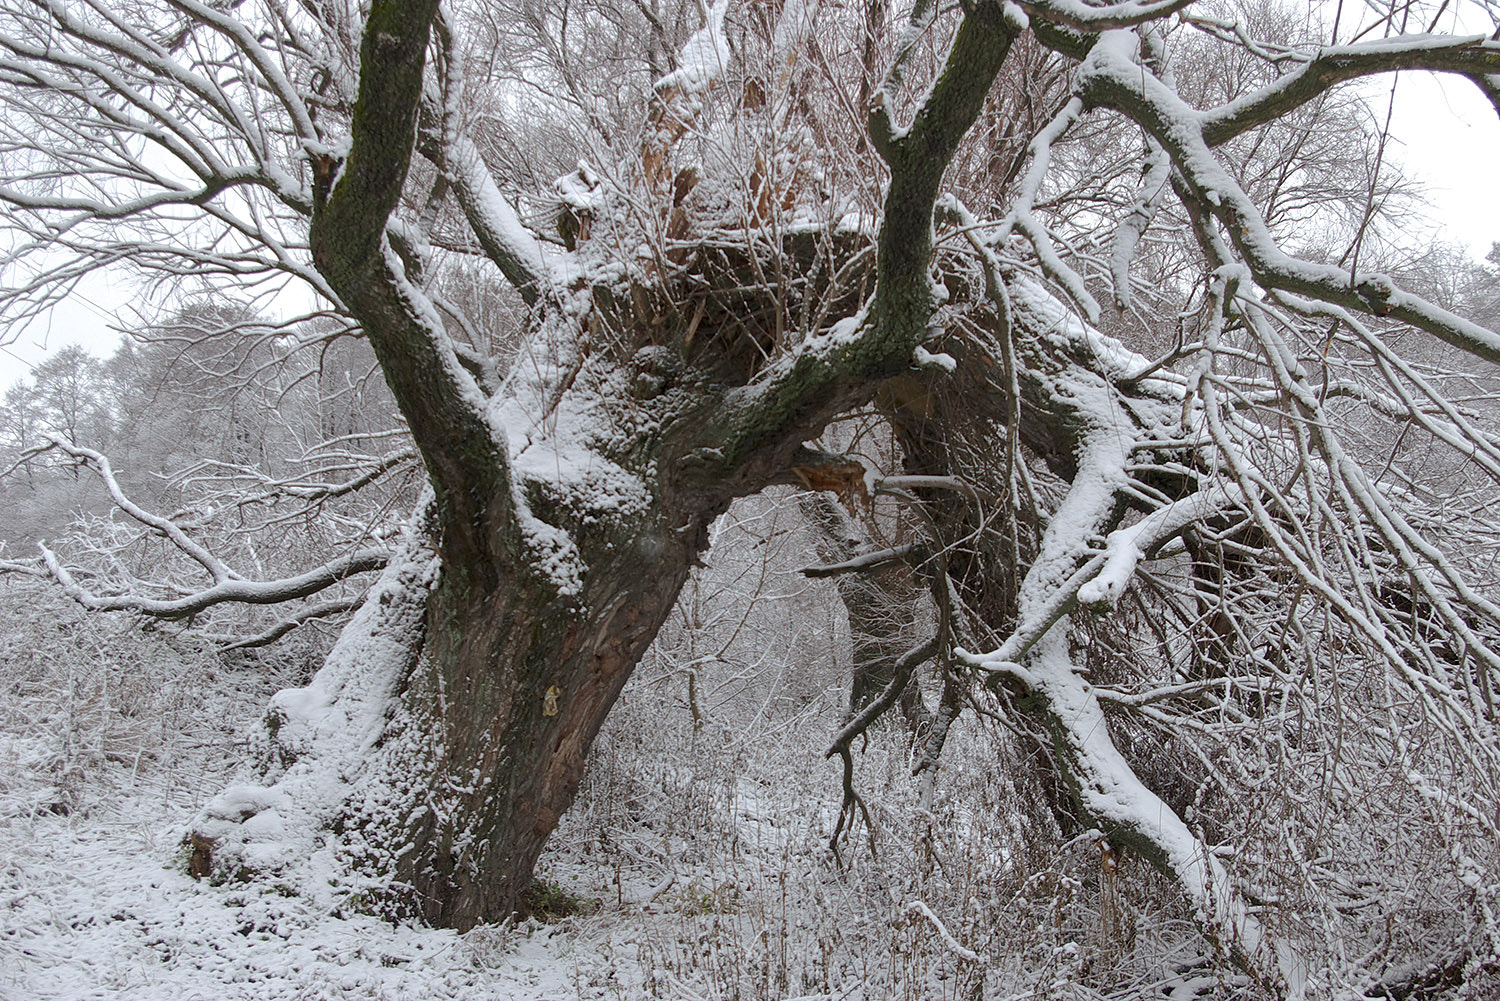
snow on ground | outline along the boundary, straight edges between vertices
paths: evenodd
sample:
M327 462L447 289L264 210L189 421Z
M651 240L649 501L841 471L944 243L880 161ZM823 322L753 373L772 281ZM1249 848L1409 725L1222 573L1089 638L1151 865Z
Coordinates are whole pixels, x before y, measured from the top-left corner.
M704 781L681 766L658 769L651 784L608 775L585 790L585 816L600 822L588 845L578 831L545 862L548 877L586 901L593 914L454 932L391 924L358 912L320 913L304 897L259 884L213 886L188 877L180 837L197 809L229 780L269 694L294 679L259 674L253 665L219 666L211 655L123 631L122 624L86 620L54 601L43 616L5 616L0 670L0 999L26 999L202 999L478 998L535 999L697 996L693 958L746 892L766 882L758 856L788 850L785 809L752 798L761 787L750 779ZM721 812L740 825L739 863L723 867L684 828ZM611 826L646 809L671 822ZM736 812L735 786L745 788L744 808Z
M1123 944L1102 941L1082 883L1062 870L1050 844L1017 823L1015 791L986 762L984 745L957 740L931 814L921 815L899 731L877 732L858 758L858 783L879 829L876 858L863 825L841 850L848 867L837 866L826 846L838 805L837 769L821 753L841 711L838 667L777 646L791 631L753 638L767 666L752 670L729 649L721 678L700 665L707 723L697 730L686 703L686 680L666 654L643 666L599 740L585 784L539 866L539 875L580 909L570 916L481 927L465 934L388 923L358 912L356 900L331 910L288 888L262 883L208 885L186 875L182 835L198 808L231 781L250 750L248 736L274 690L301 682L316 650L272 662L232 661L178 638L83 614L53 595L0 591L0 1001L327 999L786 999L1100 998L1084 976L1099 956L1124 955ZM1088 862L1090 843L1072 855Z
M93 762L74 804L64 807L55 762L38 741L8 736L0 745L0 766L8 778L0 834L0 998L99 999L379 998L550 999L639 996L647 992L643 953L677 946L670 933L644 926L641 920L685 910L702 915L735 899L739 874L716 873L685 856L661 879L673 856L659 849L637 867L626 861L582 879L588 867L550 859L556 882L594 896L597 914L477 930L468 934L396 925L359 913L318 913L301 898L262 885L212 886L187 876L179 837L198 806L230 772L205 749L183 761Z

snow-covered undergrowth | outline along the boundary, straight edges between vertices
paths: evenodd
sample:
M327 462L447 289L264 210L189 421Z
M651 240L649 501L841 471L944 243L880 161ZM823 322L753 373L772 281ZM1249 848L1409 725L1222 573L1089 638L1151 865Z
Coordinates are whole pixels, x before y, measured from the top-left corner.
M284 656L281 667L225 657L121 620L84 616L55 596L18 584L0 593L0 999L465 998L1074 998L1166 996L1153 981L1194 961L1195 935L1162 887L1139 863L1106 874L1095 841L1043 831L991 757L982 732L956 736L931 809L921 812L903 737L893 728L874 735L857 760L857 779L877 828L873 840L862 823L842 850L842 867L827 848L838 801L837 769L821 755L844 698L837 661L707 662L696 667L696 723L684 674L670 657L647 659L601 738L584 787L538 872L576 914L479 928L467 934L388 924L358 912L355 900L329 913L288 889L254 883L213 886L190 879L179 839L197 809L232 778L268 696L308 667Z

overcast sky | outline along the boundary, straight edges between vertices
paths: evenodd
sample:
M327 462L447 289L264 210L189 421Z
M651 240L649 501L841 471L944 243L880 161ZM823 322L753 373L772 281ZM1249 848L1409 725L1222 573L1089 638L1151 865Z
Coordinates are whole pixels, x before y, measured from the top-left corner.
M1401 143L1397 154L1413 175L1427 183L1436 218L1443 227L1442 238L1465 245L1478 257L1484 257L1492 242L1500 241L1500 189L1493 166L1500 161L1500 118L1476 87L1466 81L1418 73L1404 73L1397 84L1392 133Z

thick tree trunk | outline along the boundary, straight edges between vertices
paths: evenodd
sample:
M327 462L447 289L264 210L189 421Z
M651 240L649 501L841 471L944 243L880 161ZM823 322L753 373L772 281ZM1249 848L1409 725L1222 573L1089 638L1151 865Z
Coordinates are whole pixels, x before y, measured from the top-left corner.
M698 533L644 529L632 546L609 546L617 555L594 560L585 593L568 601L531 569L443 562L438 570L430 505L408 543L308 688L278 694L267 719L266 785L232 787L210 804L192 834L194 874L225 878L244 870L296 870L316 854L364 888L358 902L384 914L464 929L523 909L538 854L577 790L589 748L634 666L668 614L696 556Z
M380 791L365 800L354 817L364 850L360 863L387 886L387 912L410 912L432 923L461 928L520 909L541 847L572 800L593 740L637 660L671 607L687 571L689 554L679 551L651 566L618 566L608 574L585 615L525 584L490 589L456 572L439 584L428 610L429 642L386 740Z
M578 789L588 751L631 671L673 605L695 554L693 545L658 535L651 547L637 547L607 565L593 564L588 597L578 604L562 600L525 574L493 579L480 568L446 568L427 609L427 642L382 745L376 786L345 822L354 826L359 866L382 886L382 910L460 929L522 909L539 853Z
M314 263L367 336L424 461L433 491L397 556L309 688L278 695L268 719L270 753L261 783L225 790L194 825L190 869L201 875L284 869L306 893L329 885L374 909L459 928L504 917L522 906L541 847L574 796L589 747L638 659L664 619L706 538L706 526L730 501L784 477L797 449L836 414L868 399L880 381L906 368L929 329L937 298L929 274L934 204L946 164L981 111L1014 30L993 6L978 9L961 26L945 69L910 126L897 133L880 103L878 147L893 171L876 257L876 290L865 300L863 276L826 263L859 260L869 246L862 234L791 235L773 248L751 239L738 255L721 245L697 261L698 275L622 270L609 255L595 274L582 257L550 271L549 256L509 214L489 174L449 136L436 152L439 168L452 176L481 245L535 306L533 338L500 391L487 390L460 357L391 220L408 182L435 0L372 0L366 26L347 158L315 161L310 240ZM757 329L754 316L818 316L790 350L780 327Z

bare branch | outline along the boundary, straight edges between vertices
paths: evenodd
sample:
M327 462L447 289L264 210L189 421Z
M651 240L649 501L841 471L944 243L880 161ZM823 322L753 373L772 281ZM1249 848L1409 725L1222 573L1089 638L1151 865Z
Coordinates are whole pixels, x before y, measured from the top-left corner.
M342 614L358 608L365 599L367 592L362 592L353 597L323 602L300 609L294 614L282 619L268 629L248 637L224 636L204 636L208 640L221 643L220 649L224 651L259 648L269 645L288 633L312 620Z
M390 555L388 549L366 549L337 559L293 577L264 582L239 579L226 579L200 591L176 599L159 599L138 595L96 595L78 582L51 550L42 546L42 557L48 571L68 595L85 608L96 611L129 611L152 617L171 619L187 618L222 603L265 605L278 604L310 596L354 575L384 569Z
M805 567L800 572L807 577L816 578L832 577L852 573L866 573L899 561L905 561L921 549L920 543L910 543L905 545L862 554L838 563Z

